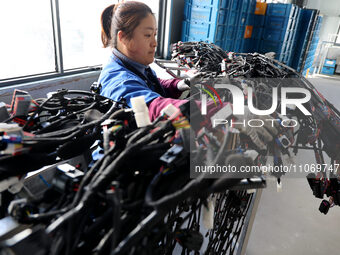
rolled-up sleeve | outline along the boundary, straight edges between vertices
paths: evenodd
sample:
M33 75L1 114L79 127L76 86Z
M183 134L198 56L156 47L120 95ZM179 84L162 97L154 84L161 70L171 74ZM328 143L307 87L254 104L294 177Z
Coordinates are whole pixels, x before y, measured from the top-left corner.
M181 96L182 92L178 90L177 85L180 80L181 79L158 79L161 85L164 89L166 93L167 96L173 98L177 99Z

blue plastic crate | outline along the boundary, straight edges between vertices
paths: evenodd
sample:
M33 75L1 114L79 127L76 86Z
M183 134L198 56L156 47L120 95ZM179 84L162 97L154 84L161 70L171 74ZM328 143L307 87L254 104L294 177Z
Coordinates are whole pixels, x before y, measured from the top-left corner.
M214 6L219 7L221 4L221 0L187 0L185 1L191 4L191 5L202 6Z
M263 32L263 36L261 37L265 40L280 41L289 41L289 36L292 36L290 31L279 29L270 29L266 28Z
M241 26L248 25L253 25L254 23L254 14L250 14L246 12L241 12L239 15L239 20L238 24Z
M245 30L245 26L238 26L240 27L236 30L235 37L237 39L244 39Z
M181 41L183 41L183 42L187 41L187 38L186 38L188 34L188 23L185 19L183 22L182 20L182 28L181 37Z
M243 47L244 39L236 39L234 43L234 52L242 52Z
M224 40L217 40L213 43L216 45L222 48L224 47Z
M286 42L271 41L267 40L262 40L260 46L260 53L274 52L278 54L280 54L285 52L288 50L286 49L290 47L290 44Z
M226 23L227 15L227 14L225 10L222 10L218 11L217 25L218 24L222 24L220 25L224 24L223 25Z
M204 6L216 6L220 8L230 8L230 6L234 6L234 7L236 11L240 3L236 2L241 0L186 0L185 2L190 4L193 5L206 7Z
M311 55L307 56L307 57L305 61L305 63L308 63L313 64L315 57L315 55Z
M336 68L328 67L323 67L321 73L323 74L330 75L334 75L335 69Z
M214 42L218 41L222 41L224 38L225 25L218 25L216 29L216 33L215 35Z
M275 16L266 16L265 25L266 28L279 29L290 30L294 28L295 22L296 20L285 17Z
M242 2L242 6L240 11L243 12L247 12L253 14L254 14L256 6L256 0L242 0L244 1L240 1Z
M314 44L314 43L318 43L319 41L319 36L314 36L311 43Z
M309 50L312 51L317 49L318 45L318 43L313 43L312 45L311 43Z
M314 57L312 58L307 58L305 62L305 68L308 68L313 65L314 61Z
M239 17L239 12L237 11L229 11L228 13L227 22L226 20L226 25L230 26L234 26L239 25L238 21Z
M240 53L250 53L257 52L260 44L260 42L259 40L251 39L246 39L242 38L244 39L236 39L234 43L234 51Z
M216 23L217 21L218 15L217 8L211 7L210 6L206 7L192 5L192 6L187 7L187 13L184 18L185 19L191 22L195 21L200 22L212 22Z
M230 0L221 0L220 3L219 8L228 8Z
M242 47L242 53L252 53L257 52L259 51L260 43L262 41L255 39L244 39Z
M312 31L313 20L315 19L315 15L317 14L316 10L305 9L301 9L299 13L300 15L299 19L297 21L298 24L297 29L296 36L292 39L294 39L294 52L293 56L292 67L298 71L300 71L302 66L304 57L306 53L308 44L308 38L309 38Z
M290 4L286 4L272 3L267 5L267 11L266 15L277 16L288 17L295 18L297 14L298 9L296 5Z
M216 30L216 24L212 23L205 23L191 22L187 21L187 24L183 26L186 27L186 33L185 33L181 35L188 39L187 40L212 42L212 43L220 36L216 33L220 32ZM223 32L223 28L221 32L222 34ZM186 40L181 39L185 42Z
M241 9L242 5L242 0L230 0L227 8L232 11L239 11Z
M223 37L227 39L227 40L230 39L232 40L236 38L237 28L236 26L225 26L225 28L224 32Z
M222 48L227 51L234 51L234 40L224 40L224 43Z
M282 63L287 64L285 65L290 65L291 57L291 52L285 52L287 53L277 54L275 57L276 59Z
M254 39L258 39L259 40L263 38L263 36L264 28L262 27L254 26L253 29L252 33L252 37L250 38Z
M265 17L267 16L261 15L254 15L254 25L259 27L263 27L265 24Z
M325 59L324 66L327 67L331 67L335 68L336 64L336 59Z

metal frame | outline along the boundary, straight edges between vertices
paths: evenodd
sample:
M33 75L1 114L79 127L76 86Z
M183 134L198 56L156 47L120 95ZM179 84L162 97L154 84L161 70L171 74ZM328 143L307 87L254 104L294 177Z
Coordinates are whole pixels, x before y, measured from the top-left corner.
M260 200L262 193L262 189L257 189L252 199L251 204L246 217L245 222L244 224L245 228L242 232L239 242L239 246L237 250L236 255L245 255L246 253L248 243L250 236L257 211Z

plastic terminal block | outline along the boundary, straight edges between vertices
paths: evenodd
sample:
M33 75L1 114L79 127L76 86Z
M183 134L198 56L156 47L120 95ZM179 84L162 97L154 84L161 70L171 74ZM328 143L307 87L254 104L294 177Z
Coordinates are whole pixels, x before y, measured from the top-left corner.
M176 118L181 112L180 112L179 108L178 108L171 104L168 105L161 110L161 114L165 114L170 117Z
M135 117L137 125L137 127L144 127L150 125L151 123L147 106L145 102L145 98L144 96L140 96L131 99L131 103L134 114L135 112Z

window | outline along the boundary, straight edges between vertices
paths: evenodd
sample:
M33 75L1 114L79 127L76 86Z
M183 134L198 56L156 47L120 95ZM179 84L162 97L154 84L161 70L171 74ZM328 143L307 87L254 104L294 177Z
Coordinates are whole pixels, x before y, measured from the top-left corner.
M0 45L0 80L15 77L51 72L55 72L54 47L53 30L51 12L50 1L42 0L29 1L25 0L16 0L3 2L0 9L0 32L1 36Z
M86 0L88 1L80 0L59 0L60 21L61 37L62 44L63 64L65 70L96 65L103 63L106 59L107 54L107 50L103 49L102 48L100 33L100 16L103 10L113 2L112 0L98 1Z
M12 1L5 1L0 8L0 32L2 36L0 43L0 84L10 85L22 82L43 79L41 78L54 77L79 72L87 71L99 66L106 61L110 50L102 48L100 33L100 16L105 7L111 4L119 2L118 0L100 0L96 1L90 0L36 0L32 1L22 0L14 0ZM158 19L159 5L159 1L151 1L141 0L150 6Z

